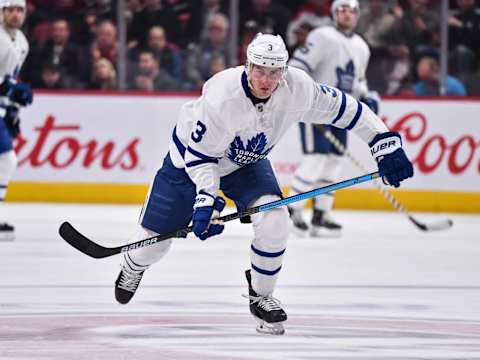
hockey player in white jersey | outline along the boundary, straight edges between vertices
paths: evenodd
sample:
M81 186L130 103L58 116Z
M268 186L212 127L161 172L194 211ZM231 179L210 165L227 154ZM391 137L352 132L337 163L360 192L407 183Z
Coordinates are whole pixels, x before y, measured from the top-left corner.
M304 47L296 50L288 65L303 69L307 72L317 81L334 86L367 104L377 113L378 109L378 95L374 92L369 92L365 75L370 55L367 43L358 35L353 32L359 16L359 4L357 0L334 0L331 6L331 11L335 25L316 28L309 33ZM300 165L294 175L291 186L292 195L330 184L339 180L341 169L341 154L321 132L328 129L345 147L347 140L347 132L343 129L327 125L300 124L303 157ZM310 231L310 236L322 236L337 237L341 235L341 225L334 221L330 214L335 196L332 192L315 198L311 226L307 225L303 217L304 202L299 202L288 205L295 232L300 235L305 235Z
M288 52L280 36L258 34L247 47L247 65L225 70L215 75L204 84L201 97L184 105L181 110L177 124L172 132L169 151L151 186L142 211L138 233L132 241L185 228L192 221L193 232L201 240L220 234L225 226L215 220L226 204L219 192L232 199L239 211L281 198L282 194L275 175L267 156L290 126L300 121L331 124L354 131L373 148L382 147L381 154L375 153L380 171L389 183L397 187L406 178L413 176L413 169L402 148L400 136L389 131L380 119L364 105L337 89L316 83L303 70L287 67ZM259 322L258 331L270 334L281 334L285 331L282 324L288 317L278 301L272 296L280 272L289 234L290 220L285 206L251 216L254 233L250 248L251 268L246 271L250 312ZM148 247L135 250L125 254L121 270L115 283L115 295L118 302L124 304L130 301L138 287L145 270L165 255L171 244L171 239Z
M0 8L1 12L0 19L0 203L4 201L6 195L8 183L12 176L17 164L16 156L13 147L12 140L19 132L19 107L31 104L33 99L32 91L29 85L17 82L17 77L21 67L24 62L29 50L28 42L20 29L23 24L25 17L26 5L25 0L0 0ZM2 218L0 218L0 240L11 240L14 236L14 227L7 223L1 222ZM0 207L0 216L4 216L5 210Z

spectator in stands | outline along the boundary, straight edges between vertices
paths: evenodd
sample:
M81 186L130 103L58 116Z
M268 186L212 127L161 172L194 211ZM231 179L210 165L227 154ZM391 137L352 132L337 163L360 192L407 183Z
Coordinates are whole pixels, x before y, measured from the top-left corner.
M88 78L88 65L84 57L81 56L81 50L74 44L70 40L70 26L66 19L60 18L53 21L51 28L51 38L39 49L34 50L29 61L32 65L31 68L34 68L34 64L37 66L45 64L58 66L58 70L70 79L69 83L75 87L79 87L81 83L87 82ZM32 71L32 81L35 86L41 79L37 71ZM49 66L45 68L51 72L53 67Z
M227 16L228 12L228 8L225 6L223 1L219 0L202 0L202 8L200 12L201 16L200 21L200 25L202 29L200 39L206 39L208 32L207 26L209 17L210 18L217 13L221 13Z
M143 10L134 14L133 18L128 30L129 48L132 48L136 46L143 48L146 46L148 30L153 26L161 26L165 29L168 36L168 41L174 43L178 43L181 30L180 25L176 18L176 15L170 7L164 5L161 0L145 0Z
M143 5L141 1L139 0L127 0L127 6L125 15L125 19L128 27L130 25L133 19L134 15L142 11Z
M136 72L135 71L133 78L133 83L131 84L131 88L144 91L174 91L179 90L180 87L173 77L171 77L165 69L161 68L159 61L151 51L140 51Z
M165 70L179 83L182 79L182 58L180 52L176 46L168 43L164 28L160 26L155 26L149 29L146 51L147 50L151 51Z
M429 0L407 0L405 9L399 6L395 6L394 13L398 20L394 30L391 34L394 45L406 45L410 50L410 55L414 57L425 51L437 48L439 44L440 24L440 12L438 6L429 5Z
M389 10L388 3L382 0L368 0L368 6L362 9L357 26L356 31L363 36L371 48L375 49L380 48L384 49L388 45L387 40L391 33L396 23L396 18Z
M50 63L46 63L41 67L40 79L34 86L35 88L48 89L69 89L78 87L78 82L72 82L68 75L65 74L63 69L57 64Z
M126 0L126 17L132 69L128 68L129 83L134 84L132 76L136 74L139 52L145 50L151 51L158 60L160 72L167 71L174 79L177 89L184 90L199 89L212 74L225 63L227 67L235 64L230 62L230 46L228 42L228 18L224 15L225 21L216 16L228 13L229 0ZM78 87L90 84L92 80L93 63L105 57L116 67L118 49L117 30L115 25L117 0L29 0L27 6L29 15L25 27L31 40L31 53L22 71L22 78L29 80L36 86L48 86L41 75L44 67L48 84ZM438 47L439 37L439 0L360 0L369 3L369 8L361 13L357 31L364 35L371 48L372 54L367 76L371 87L377 89L381 94L392 95L413 91L415 82L415 61L425 50ZM240 25L238 63L245 62L245 46L258 31L277 33L285 35L291 12L297 14L288 27L288 42L294 48L302 45L306 35L311 29L329 22L329 6L332 0L304 0L296 2L285 0L242 0L240 8ZM450 66L470 94L480 94L480 35L480 12L475 9L475 0L455 0L458 8L449 18L450 52ZM183 46L186 42L201 39L197 42L191 42L184 53L176 44ZM91 57L80 56L84 47L90 48ZM215 19L221 26L211 26L211 19ZM60 82L52 81L60 75ZM184 77L187 84L180 83Z
M196 21L199 25L198 26L200 37L195 41L199 42L198 41L206 39L208 35L208 30L207 26L209 18L216 14L223 14L226 16L228 15L229 11L228 7L225 1L219 0L202 0L200 8L196 17Z
M229 21L225 15L219 13L212 16L208 21L208 37L199 44L190 44L187 49L187 54L185 64L185 79L189 82L192 89L200 89L209 77L209 67L212 58L216 56L223 56L224 59L228 59L230 54L230 49L228 41ZM227 60L227 67L230 65Z
M225 3L225 1L219 0L203 0L202 3L202 10L205 22L207 18L214 14L219 13L227 14L228 12L228 8Z
M394 25L392 31L385 34L385 41L389 44L388 51L392 61L391 69L386 71L386 88L383 92L380 87L379 93L388 95L411 94L412 82L412 67L414 50L410 49L406 39L402 34L403 28L405 26L405 11L403 7L396 3L393 7L391 12L395 19ZM408 2L417 0L406 0L407 4L405 7L408 7Z
M458 77L464 81L468 80L469 76L475 69L478 63L478 58L480 51L480 11L475 10L475 0L458 0L456 1L459 12L455 15L449 16L448 20L450 40L449 43L451 63Z
M28 10L31 12L35 12L35 16L42 18L45 22L51 20L55 18L62 17L70 21L74 19L77 13L83 9L86 4L84 0L28 0Z
M174 15L175 20L179 26L179 30L174 43L181 48L185 48L190 43L199 41L202 29L202 2L199 0L163 0L166 7L170 8Z
M369 64L367 71L367 77L370 88L374 89L381 94L386 94L388 87L390 78L400 78L393 81L403 80L402 79L410 69L409 62L409 52L404 47L402 55L402 45L391 48L388 39L392 37L397 23L397 18L389 11L388 4L382 0L369 0L367 5L361 12L357 25L356 30L366 41L370 48L371 54ZM403 69L403 74L398 72Z
M290 52L293 52L298 47L302 46L308 33L313 29L320 26L330 25L332 21L330 14L330 0L307 0L305 4L300 8L288 26L287 33L287 42Z
M94 8L89 7L80 12L77 16L74 21L70 22L72 25L72 41L77 44L83 47L88 47L95 40L97 31L97 27L99 20Z
M440 95L439 87L440 85L440 67L438 61L435 57L428 55L422 56L418 62L416 70L419 81L415 85L415 95L420 96L436 96ZM447 76L446 91L446 95L455 96L463 96L467 95L465 88L461 82L456 78L452 76Z
M245 26L248 21L254 21L257 25L260 32L265 33L280 34L285 40L288 23L290 22L291 14L289 10L284 6L271 0L249 0L251 2L243 1L240 10L241 26L242 24L241 36L246 31Z
M225 58L223 55L217 54L212 57L210 61L207 79L219 72L224 70L227 68L226 63L227 63Z
M112 64L116 64L119 46L117 36L117 29L115 25L109 20L103 20L98 26L96 33L96 37L91 46L91 54L93 61L98 60L102 58L109 60Z
M93 9L97 17L99 22L105 20L109 20L115 23L116 19L116 6L115 1L111 0L88 0L89 7Z
M117 78L116 71L111 61L105 58L100 58L94 61L92 75L92 79L89 87L92 89L109 90L113 90L117 89Z

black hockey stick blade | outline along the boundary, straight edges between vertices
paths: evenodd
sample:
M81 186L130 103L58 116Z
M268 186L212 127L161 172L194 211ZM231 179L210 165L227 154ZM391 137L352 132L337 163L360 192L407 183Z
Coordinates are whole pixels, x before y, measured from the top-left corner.
M59 229L59 233L62 238L73 247L82 252L94 258L102 258L110 256L116 254L116 248L107 248L100 245L92 241L79 232L68 222L63 222Z
M452 227L453 226L453 222L451 219L447 219L428 224L420 222L411 216L408 216L409 220L419 229L423 231L439 231L448 229Z
M103 258L118 254L143 247L152 245L157 242L176 237L186 237L187 234L192 231L192 227L188 227L169 233L148 238L134 243L116 247L106 247L99 245L82 234L77 230L68 222L63 222L59 229L59 233L62 238L73 247L85 254L94 258Z

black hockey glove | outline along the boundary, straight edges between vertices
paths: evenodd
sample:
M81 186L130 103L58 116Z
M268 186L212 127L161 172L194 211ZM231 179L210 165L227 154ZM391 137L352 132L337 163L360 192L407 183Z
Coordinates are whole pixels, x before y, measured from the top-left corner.
M5 123L11 137L14 138L20 133L20 119L18 116L19 111L17 107L15 106L8 106L6 109L6 113L3 119Z
M396 132L387 132L385 133L376 135L374 139L369 144L372 156L374 157L378 164L379 173L384 183L395 187L399 187L401 181L413 176L413 167L410 161L407 157L402 147L401 135Z
M9 100L22 106L26 106L32 104L33 100L33 95L32 90L30 85L26 83L17 83L10 75L6 75L0 85L0 96L5 96L9 98Z
M32 104L33 100L33 95L32 90L30 85L26 83L17 83L10 91L8 96L11 101L18 104L22 106L26 106Z
M9 75L6 75L3 79L3 80L0 84L0 96L8 96L15 84L14 83Z
M209 237L220 234L224 229L224 224L211 219L217 218L226 205L225 200L219 196L216 197L203 191L200 191L195 200L193 216L192 220L193 224L193 232L200 240L205 240Z

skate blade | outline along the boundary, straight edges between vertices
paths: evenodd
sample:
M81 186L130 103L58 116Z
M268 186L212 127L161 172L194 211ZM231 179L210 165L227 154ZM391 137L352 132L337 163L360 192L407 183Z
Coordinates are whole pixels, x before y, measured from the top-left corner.
M310 236L312 237L323 238L339 238L343 235L341 230L331 230L324 228L312 228L310 232Z
M0 241L13 241L15 239L14 232L4 232L0 233Z
M304 238L308 236L308 229L306 230L302 230L297 227L293 225L291 227L291 231L297 236L301 238Z
M255 317L255 318L258 323L256 330L258 333L272 335L283 335L285 332L282 322L274 323L268 323L262 320Z

